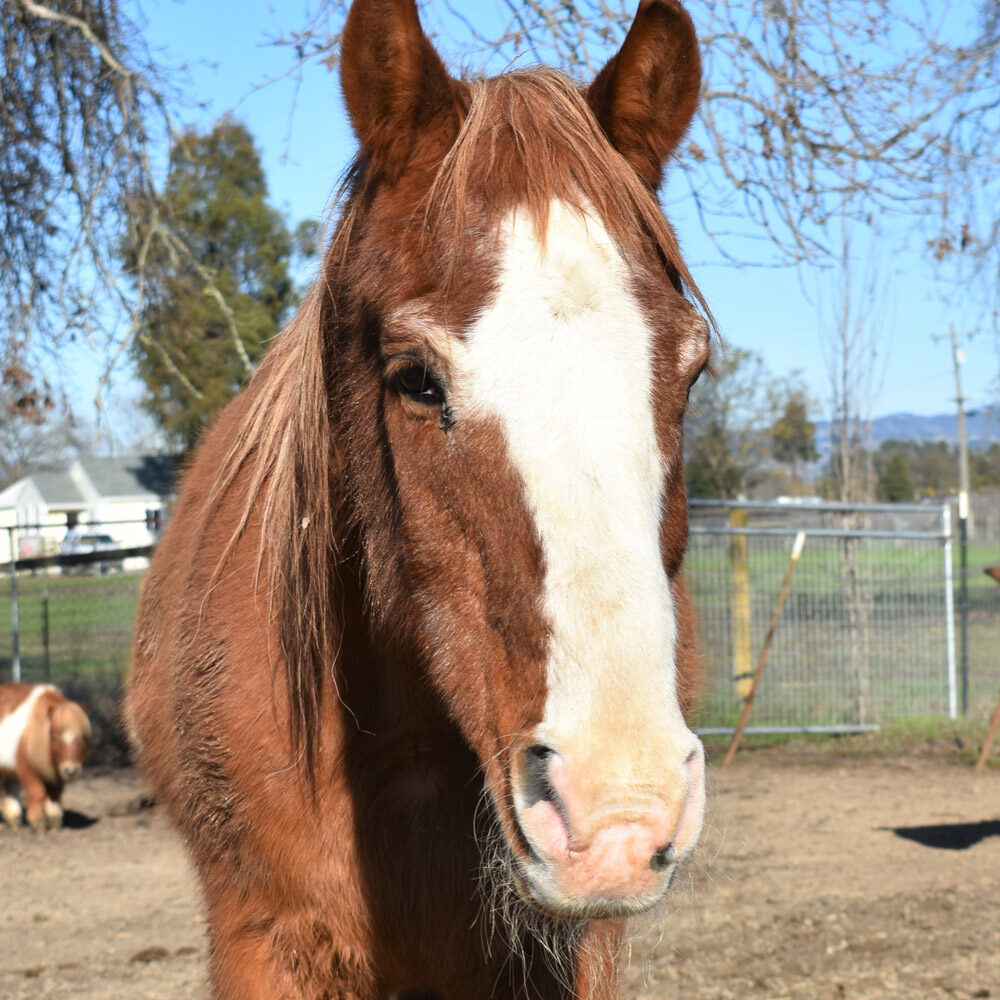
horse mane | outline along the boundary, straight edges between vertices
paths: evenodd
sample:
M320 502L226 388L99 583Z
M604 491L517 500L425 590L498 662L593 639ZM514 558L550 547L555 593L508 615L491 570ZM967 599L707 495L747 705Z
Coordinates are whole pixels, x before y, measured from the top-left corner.
M277 338L251 383L248 402L204 509L213 510L225 494L238 487L242 497L237 520L215 568L212 584L253 519L259 535L257 571L277 621L289 704L292 746L308 774L313 770L320 701L326 673L332 674L339 648L335 545L338 513L331 495L335 447L329 397L333 305L337 282L361 229L375 175L361 155L347 169L336 200L339 216L322 272L299 311ZM450 250L467 244L470 213L476 211L476 232L495 233L514 206L527 212L544 238L550 202L559 198L583 210L595 210L626 252L639 250L647 260L651 243L677 290L693 299L714 328L714 321L683 260L675 234L660 209L654 193L609 142L576 83L553 69L536 68L468 82L470 101L457 140L445 156L426 195L409 220L423 237L448 254L446 281L461 262Z
M594 210L629 257L638 254L643 243L651 240L677 290L692 298L714 327L710 311L681 256L677 238L659 206L655 194L612 145L599 124L578 84L561 72L547 67L535 67L470 81L470 106L457 139L445 158L423 206L427 230L437 236L442 246L461 246L467 227L466 210L472 205L486 209L485 228L494 232L515 207L528 215L543 241L552 200L562 200L582 211Z
M278 337L248 386L249 404L240 421L233 440L220 465L205 510L212 510L238 484L242 497L238 519L217 562L208 589L212 587L253 519L259 518L259 543L255 585L259 588L263 576L270 614L277 617L285 674L293 749L299 752L308 772L313 769L315 748L309 738L316 726L324 672L334 666L339 630L334 610L335 546L334 508L330 494L332 443L324 346L322 305L325 288L321 280L314 285L300 309Z

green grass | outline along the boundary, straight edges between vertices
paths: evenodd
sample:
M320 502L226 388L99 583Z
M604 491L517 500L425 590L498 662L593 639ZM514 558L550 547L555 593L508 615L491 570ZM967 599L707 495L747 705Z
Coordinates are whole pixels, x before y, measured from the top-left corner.
M18 581L18 592L22 678L33 681L50 679L58 683L85 678L124 678L130 661L133 627L142 575L114 574L105 576L61 576L53 575L21 576ZM12 650L12 624L10 610L11 581L5 578L0 584L0 676L10 677ZM46 620L49 641L46 646Z
M750 724L832 724L857 722L851 694L852 671L861 666L868 675L871 696L868 721L888 724L899 716L940 717L947 712L945 625L940 545L861 545L856 553L866 621L852 633L843 591L841 553L835 542L807 542L778 625ZM64 681L88 678L122 679L127 673L141 576L120 574L104 576L26 576L19 578L22 674L26 679ZM699 641L705 672L699 725L735 725L741 708L732 679L731 583L728 539L693 538L685 570L699 620ZM971 718L988 717L1000 690L1000 587L981 572L981 566L1000 561L999 547L981 545L970 547L969 689ZM751 665L755 666L787 566L790 538L750 538L749 557L752 620ZM8 578L0 578L0 679L10 676L11 634ZM48 661L42 636L46 600L49 632Z
M854 547L852 564L845 562L845 548L839 539L808 539L796 570L780 617L754 707L752 724L788 725L887 722L901 715L939 716L947 714L947 653L943 553L939 542L859 540ZM699 622L699 643L707 676L699 722L705 725L735 725L742 707L733 680L732 577L728 537L694 535L684 566ZM973 714L993 705L1000 687L1000 587L981 572L984 565L1000 562L998 546L976 545L969 550L969 615L968 626L969 704ZM789 562L791 537L749 535L747 561L751 594L750 668L755 667ZM868 685L865 718L859 718L857 709L862 682ZM845 586L845 569L853 564L855 586L853 602ZM953 552L957 591L958 549ZM956 620L956 653L960 638Z
M798 762L844 762L854 758L927 759L945 760L971 769L978 759L986 735L988 721L978 718L967 718L953 721L939 717L901 717L885 724L878 732L842 735L833 737L798 734L752 734L743 736L735 761L740 761L740 755L751 755L756 752L786 751ZM722 762L731 740L731 736L704 736L703 740L710 760L717 765ZM987 763L989 770L1000 770L1000 746L995 744Z

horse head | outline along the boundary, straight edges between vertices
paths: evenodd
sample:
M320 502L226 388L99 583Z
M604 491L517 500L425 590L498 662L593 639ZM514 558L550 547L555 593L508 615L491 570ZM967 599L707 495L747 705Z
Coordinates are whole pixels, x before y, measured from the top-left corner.
M62 781L72 780L80 774L86 755L91 734L91 728L84 707L74 702L61 698L52 702L48 711L49 735L49 746L53 769Z
M348 199L324 266L324 360L339 506L354 532L372 633L434 691L478 759L512 883L523 899L559 916L612 916L640 911L658 901L699 835L704 804L703 747L685 723L694 665L691 617L680 573L687 528L682 465L682 421L688 391L709 358L709 323L655 195L663 167L691 123L701 80L697 43L691 20L675 0L643 0L620 50L586 89L549 70L520 71L472 83L451 76L421 28L414 0L355 0L344 30L341 69L343 93L360 148Z

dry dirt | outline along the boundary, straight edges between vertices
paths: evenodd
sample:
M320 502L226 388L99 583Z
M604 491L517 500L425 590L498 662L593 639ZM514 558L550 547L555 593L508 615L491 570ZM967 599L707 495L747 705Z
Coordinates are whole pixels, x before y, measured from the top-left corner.
M646 961L634 945L624 994L644 1000L781 1000L924 1000L1000 997L1000 771L974 775L969 764L933 759L817 756L786 750L746 752L727 771L714 767L708 826L700 855L679 880L659 941ZM45 836L0 829L0 997L109 1000L204 998L205 938L196 885L181 848L159 811L143 807L141 782L133 771L91 773L66 791L69 827Z

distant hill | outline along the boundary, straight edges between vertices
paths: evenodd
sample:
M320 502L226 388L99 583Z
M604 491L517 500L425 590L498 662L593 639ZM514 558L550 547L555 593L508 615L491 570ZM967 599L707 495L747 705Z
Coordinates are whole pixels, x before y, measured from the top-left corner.
M941 414L926 416L907 413L895 413L875 418L872 427L873 444L876 448L887 440L945 441L950 444L958 444L957 414ZM967 415L966 420L969 447L979 449L1000 441L1000 416L991 410L984 409ZM829 451L830 425L829 421L819 421L816 426L816 448L822 453Z

